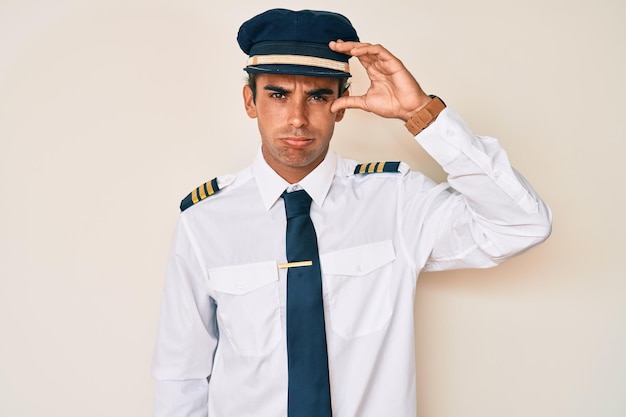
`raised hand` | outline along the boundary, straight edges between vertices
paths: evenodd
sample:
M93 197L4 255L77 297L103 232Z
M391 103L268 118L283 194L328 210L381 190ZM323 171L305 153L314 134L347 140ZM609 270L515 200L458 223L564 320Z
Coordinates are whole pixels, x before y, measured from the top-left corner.
M386 118L397 118L405 121L422 107L428 103L431 99L421 88L419 84L407 69L402 62L381 45L373 45L368 43L354 42L345 42L338 40L329 43L330 49L357 57L361 64L365 69L371 82L370 87L363 96L344 96L335 100L331 107L332 113L347 108L358 108Z

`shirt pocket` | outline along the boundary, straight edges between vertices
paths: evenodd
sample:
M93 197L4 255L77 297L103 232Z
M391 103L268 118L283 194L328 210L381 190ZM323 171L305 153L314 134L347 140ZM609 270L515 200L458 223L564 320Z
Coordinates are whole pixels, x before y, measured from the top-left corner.
M277 345L281 337L280 304L278 291L279 277L276 261L232 266L211 269L208 272L210 283L215 292L220 334L227 337L236 352L243 356L261 356L270 353Z
M387 240L370 244L359 246L321 255L320 260L331 327L337 333L344 338L349 339L369 334L381 330L388 321L392 313L392 304L390 298L390 291L392 268L392 263L395 258L395 252L391 241Z

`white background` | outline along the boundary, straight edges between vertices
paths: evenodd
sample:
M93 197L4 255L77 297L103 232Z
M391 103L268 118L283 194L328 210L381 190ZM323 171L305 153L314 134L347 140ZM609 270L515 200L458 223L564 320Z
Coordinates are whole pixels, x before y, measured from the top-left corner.
M150 367L166 258L180 200L196 185L249 164L259 144L255 122L245 116L241 98L245 58L234 38L241 22L270 7L332 9L350 17L363 40L383 44L404 61L428 93L435 93L460 112L477 133L498 137L514 162L554 210L554 235L543 245L495 269L424 274L418 282L416 315L419 417L623 417L626 413L626 288L624 268L624 184L626 65L626 3L619 0L545 0L337 1L216 2L190 0L0 1L0 416L118 417L151 415L154 387ZM401 123L353 110L337 127L333 146L345 155L363 161L400 159L442 181L442 172L406 132ZM360 94L367 84L355 60L352 94Z

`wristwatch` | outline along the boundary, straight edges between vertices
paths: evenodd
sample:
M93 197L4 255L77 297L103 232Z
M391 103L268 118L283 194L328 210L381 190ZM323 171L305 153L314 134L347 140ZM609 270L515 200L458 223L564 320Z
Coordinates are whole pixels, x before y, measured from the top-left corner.
M412 116L405 124L405 126L414 137L416 135L432 123L446 106L444 102L438 97L434 95L429 95L432 99L429 103Z

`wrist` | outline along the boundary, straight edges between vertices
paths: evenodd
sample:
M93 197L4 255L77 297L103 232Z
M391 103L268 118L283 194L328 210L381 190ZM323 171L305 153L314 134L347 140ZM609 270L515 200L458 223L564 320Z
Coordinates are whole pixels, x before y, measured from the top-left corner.
M429 104L433 99L430 95L427 95L423 92L420 96L419 100L416 107L412 110L411 111L407 111L404 116L399 119L403 120L406 123L409 119Z
M434 95L430 95L428 101L423 105L409 114L409 116L406 120L405 126L414 137L416 135L435 121L440 112L446 107L445 103L438 97Z

